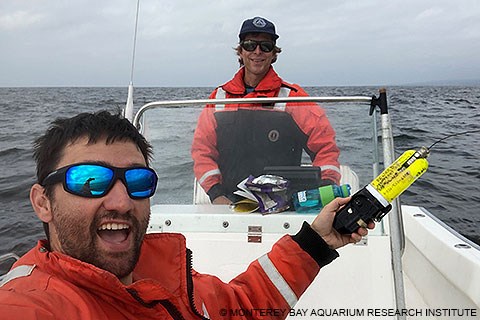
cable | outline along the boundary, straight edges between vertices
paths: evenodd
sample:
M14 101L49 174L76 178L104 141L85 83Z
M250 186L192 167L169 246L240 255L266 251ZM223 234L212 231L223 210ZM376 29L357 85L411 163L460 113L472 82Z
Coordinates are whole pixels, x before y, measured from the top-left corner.
M472 133L480 132L480 129L476 129L478 130L471 130L458 133L451 134L444 137L440 139L439 139L432 144L428 149L429 150L435 145L438 143L451 137L467 134Z
M437 140L431 145L426 149L429 150L438 143L447 139L451 137L468 134L473 133L480 132L480 129L475 129L477 130L471 130L457 133L451 134ZM401 154L402 153L396 150L395 151L395 155L397 156Z

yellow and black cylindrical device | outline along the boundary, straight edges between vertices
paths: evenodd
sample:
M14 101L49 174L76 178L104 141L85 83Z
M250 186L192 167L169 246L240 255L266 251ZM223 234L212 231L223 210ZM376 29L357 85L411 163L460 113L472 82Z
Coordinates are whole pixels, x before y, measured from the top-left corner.
M337 213L334 222L334 228L341 233L349 234L354 232L360 227L366 227L367 223L373 220L380 221L386 213L390 211L391 207L390 203L402 193L418 178L427 170L428 166L427 158L430 152L427 147L422 147L418 150L407 150L368 185L353 195L351 201Z

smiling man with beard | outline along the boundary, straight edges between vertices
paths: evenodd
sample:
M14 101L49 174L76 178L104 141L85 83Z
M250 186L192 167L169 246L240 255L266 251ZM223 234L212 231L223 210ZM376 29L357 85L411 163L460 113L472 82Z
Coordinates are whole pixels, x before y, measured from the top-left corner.
M34 154L37 164L37 175L39 183L31 188L30 198L34 209L43 222L49 242L44 245L47 249L61 253L96 266L115 274L123 283L131 283L131 274L139 258L141 244L147 228L150 214L149 197L154 194L157 180L156 173L148 167L149 158L151 154L151 146L131 125L128 121L103 111L97 114L81 114L73 118L56 120L46 134L36 141Z
M120 181L112 181L110 189L104 197L89 198L87 202L84 198L70 192L63 192L63 186L59 183L52 185L54 173L43 179L43 185L47 188L55 188L50 192L45 192L52 194L51 210L43 205L49 202L44 198L43 187L38 184L32 187L31 196L33 205L40 218L49 225L49 239L51 250L61 252L77 259L97 266L114 274L125 283L132 282L128 278L134 268L139 256L141 244L148 225L149 217L149 200L135 201L122 195L129 192ZM80 137L66 145L63 152L63 156L58 163L57 168L63 168L73 164L81 163L81 166L71 167L68 172L72 180L78 176L83 178L83 174L95 174L100 176L90 182L90 193L98 188L104 187L104 181L97 188L96 181L109 173L108 166L113 166L121 168L139 168L133 170L142 170L147 167L147 162L135 143L126 141L122 137L114 138L107 143L107 137L101 137L95 138ZM151 174L149 182L157 181L153 171L145 170L145 174ZM154 192L155 184L147 186ZM43 157L38 152L37 157ZM63 178L63 172L59 176Z
M150 198L155 192L158 176L149 166L151 146L129 121L117 115L104 111L93 114L83 113L72 118L56 120L43 136L36 140L34 154L37 165L37 183L32 186L30 196L32 206L45 228L47 240L42 240L14 264L10 272L0 280L0 312L2 319L116 319L226 319L223 310L237 310L270 308L290 310L321 268L339 256L335 248L361 240L368 230L361 228L351 235L340 235L331 227L335 213L348 199L337 199L327 206L311 225L305 224L295 236L285 236L277 242L269 253L253 262L247 270L227 284L222 282L216 277L195 272L190 264L191 252L185 247L185 238L179 234L168 233L146 234L150 213ZM276 313L272 318L284 318L288 313Z

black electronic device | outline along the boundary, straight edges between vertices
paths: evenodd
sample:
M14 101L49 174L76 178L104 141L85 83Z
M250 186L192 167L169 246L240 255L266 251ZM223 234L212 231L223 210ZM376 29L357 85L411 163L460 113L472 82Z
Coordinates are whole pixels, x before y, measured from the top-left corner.
M371 194L366 188L362 188L352 196L352 199L339 211L337 213L334 220L333 226L339 233L346 234L350 234L357 231L359 227L366 227L370 221L380 221L383 216L391 210L391 204L384 205L374 197Z
M280 176L289 181L289 185L288 189L289 195L299 191L317 188L326 182L321 179L321 171L320 167L316 166L270 166L264 168L264 174L268 174Z

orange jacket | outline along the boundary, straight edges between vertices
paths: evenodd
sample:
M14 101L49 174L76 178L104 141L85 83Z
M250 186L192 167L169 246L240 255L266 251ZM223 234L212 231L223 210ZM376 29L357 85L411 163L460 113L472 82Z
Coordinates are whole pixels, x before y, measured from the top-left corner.
M181 234L163 233L146 235L139 261L133 273L134 283L128 286L123 285L113 274L62 254L45 250L46 241L39 241L37 246L16 262L12 269L2 281L0 291L0 313L2 319L116 319L227 319L231 318L240 319L284 319L289 310L315 277L320 267L339 256L334 250L330 250L321 239L320 244L324 251L318 257L301 249L299 243L317 241L311 238L307 240L298 238L313 236L311 228L304 225L308 232L303 232L304 236L285 236L276 243L268 254L251 263L247 271L238 276L228 284L222 282L216 277L198 273L192 270L190 264L191 253L185 246L185 239ZM237 317L239 310L251 310L255 309L274 310L267 318L257 314L252 317ZM288 289L283 285L286 281Z
M242 171L246 161L252 163L260 161L256 156L262 153L261 148L266 149L275 144L267 142L255 151L254 147L266 134L262 132L249 139L249 133L259 130L280 118L286 118L277 112L289 114L294 124L289 125L288 119L279 125L279 131L288 126L293 127L282 136L292 136L291 132L300 129L299 136L304 136L305 142L303 147L311 157L313 165L321 167L322 171L322 179L327 179L338 184L340 179L339 162L338 163L339 152L335 140L335 133L323 109L315 103L288 103L282 108L265 107L261 105L229 104L224 106L208 105L203 109L199 118L192 145L192 157L194 161L194 170L196 178L212 199L222 194L217 191L210 192L212 187L222 186L224 176L233 177L240 181L229 182L229 186L224 194L229 194L231 187L254 172L237 172L233 174L224 171ZM277 97L282 88L289 88L289 97L309 96L300 86L283 81L271 67L268 73L257 86L254 91L247 94L243 80L244 68L239 69L233 79L220 87L225 93L225 98L238 98ZM245 114L245 110L252 110L257 111L255 116L251 117L257 124L239 121L240 114ZM295 149L287 147L279 151L269 161L275 163L275 159L284 155L286 150ZM236 118L219 116L222 112L237 112ZM210 95L210 99L218 98L217 94L219 87ZM222 159L222 155L232 153L227 162ZM272 166L265 160L257 166ZM293 157L300 160L301 152L301 147L299 155L297 150ZM258 118L263 115L266 120L260 124ZM300 163L292 164L282 164L280 159L279 165L300 165ZM222 125L226 127L227 131L219 131ZM242 144L249 144L245 148ZM269 156L264 153L263 157Z

